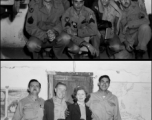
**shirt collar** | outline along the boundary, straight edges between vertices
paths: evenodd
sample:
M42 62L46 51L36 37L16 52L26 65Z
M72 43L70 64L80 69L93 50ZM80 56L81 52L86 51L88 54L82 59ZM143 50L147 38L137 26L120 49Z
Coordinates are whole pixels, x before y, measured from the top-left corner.
M32 95L27 96L30 98L28 99L31 99L33 101L38 101L39 100L39 96L36 100Z
M85 105L86 104L78 101L77 100L77 104L84 107Z
M77 12L76 11L72 5L72 13L73 15L77 15L78 16ZM85 10L85 9L84 5L81 10L79 15L82 15L84 10Z
M65 100L64 97L60 103L57 98L54 96L53 99L54 102L61 104L65 103Z

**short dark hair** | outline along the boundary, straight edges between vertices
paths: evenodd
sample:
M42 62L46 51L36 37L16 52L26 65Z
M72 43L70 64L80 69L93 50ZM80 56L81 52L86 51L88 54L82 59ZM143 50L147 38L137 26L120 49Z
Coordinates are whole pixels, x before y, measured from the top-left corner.
M73 94L71 95L75 104L77 101L76 95L77 95L78 90L84 90L85 94L86 94L85 103L89 101L90 95L89 93L88 95L88 93L84 87L82 86L77 86L74 90Z
M65 83L61 82L58 82L55 86L56 89L59 85L62 85L66 87L67 87ZM54 88L54 93L56 97L56 93Z
M60 85L65 85L63 86L67 87L65 83L61 82L58 82L55 87L56 88Z
M29 92L29 88L31 83L34 82L38 82L41 89L41 84L38 80L34 79L31 79L28 84L28 87L27 92Z
M101 82L101 79L105 78L109 79L109 84L110 82L111 81L109 76L107 75L102 75L101 77L100 75L99 82Z

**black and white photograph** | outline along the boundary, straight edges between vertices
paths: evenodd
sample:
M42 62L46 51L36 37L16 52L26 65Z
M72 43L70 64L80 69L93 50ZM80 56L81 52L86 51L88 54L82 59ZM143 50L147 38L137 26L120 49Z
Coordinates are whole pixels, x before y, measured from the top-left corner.
M151 120L151 61L1 61L1 88L7 88L8 93L8 97L5 97L6 95L5 89L1 89L1 117L3 117L3 120ZM7 112L5 116L5 110L5 108L7 108ZM5 106L7 100L7 107L3 107Z
M6 92L7 92L5 88L1 88L0 90L1 94L0 101L1 102L0 106L1 106L0 110L1 114L1 119L3 119L7 116L6 109L7 108L6 105L6 95L7 97Z
M151 9L152 4L151 0L1 0L0 8L1 12L0 18L1 26L1 59L42 59L40 60L49 59L53 60L60 59L96 59L100 60L104 59L108 59L116 60L114 59L148 60L152 59L152 42L152 7Z

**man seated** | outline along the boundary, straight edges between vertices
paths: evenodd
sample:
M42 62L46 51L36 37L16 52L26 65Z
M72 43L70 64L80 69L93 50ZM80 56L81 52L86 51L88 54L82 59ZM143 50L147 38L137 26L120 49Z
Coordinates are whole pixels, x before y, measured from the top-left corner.
M123 16L121 22L120 38L121 42L125 45L126 50L130 52L135 51L135 55L136 59L142 59L144 54L147 50L147 45L150 40L151 36L151 29L149 25L149 23L150 23L147 15L146 10L144 10L139 7L139 3L137 1L125 0L121 0L120 3L121 3L121 7L123 12Z
M31 36L28 41L27 43L27 47L29 51L33 53L33 57L35 60L37 53L39 53L42 48L48 48L52 47L56 58L59 59L66 59L68 58L66 54L64 54L64 50L68 44L69 44L70 38L67 34L62 31L61 18L62 15L69 4L68 0L37 0L32 0L30 4L29 2L29 7L26 22L26 30ZM64 5L63 2L63 1L64 1Z
M105 39L105 33L106 28L111 28L111 35L118 34L119 30L119 23L122 16L121 10L120 9L114 1L115 0L95 0L93 4L92 9L94 11L95 15L96 15L98 28L103 38L104 37ZM112 35L111 37L113 37Z
M64 31L70 35L71 37L71 42L69 47L69 51L74 53L79 54L85 51L88 52L91 57L98 57L99 55L99 44L100 44L97 27L95 16L92 10L84 6L84 0L72 0L72 2L73 6L68 9L67 9L62 18L62 24Z
M108 54L110 58L116 58L114 57L113 57L115 53L117 53L123 50L123 47L119 39L118 35L120 31L119 29L120 27L120 21L122 17L122 13L121 10L114 0L95 0L93 4L92 8L95 13L97 20L97 24L99 32L100 30L101 42L101 47L104 48L108 48Z

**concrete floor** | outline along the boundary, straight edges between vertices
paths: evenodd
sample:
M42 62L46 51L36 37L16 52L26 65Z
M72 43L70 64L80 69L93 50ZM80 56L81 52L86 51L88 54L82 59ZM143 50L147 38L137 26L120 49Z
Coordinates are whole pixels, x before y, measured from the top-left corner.
M11 59L31 59L30 53L29 53L23 48L16 48L6 47L2 47L1 50L3 54ZM103 52L100 56L101 56L100 59L109 59L106 53L107 52ZM45 56L44 55L44 59L51 59L51 57Z
M16 48L6 47L2 47L1 50L3 54L11 59L31 59L30 54L31 53L26 52L28 51L23 48ZM102 52L100 55L100 59L109 59L107 55L106 51ZM146 54L145 54L143 59L149 59L147 52ZM53 59L47 56L44 56L44 59Z

